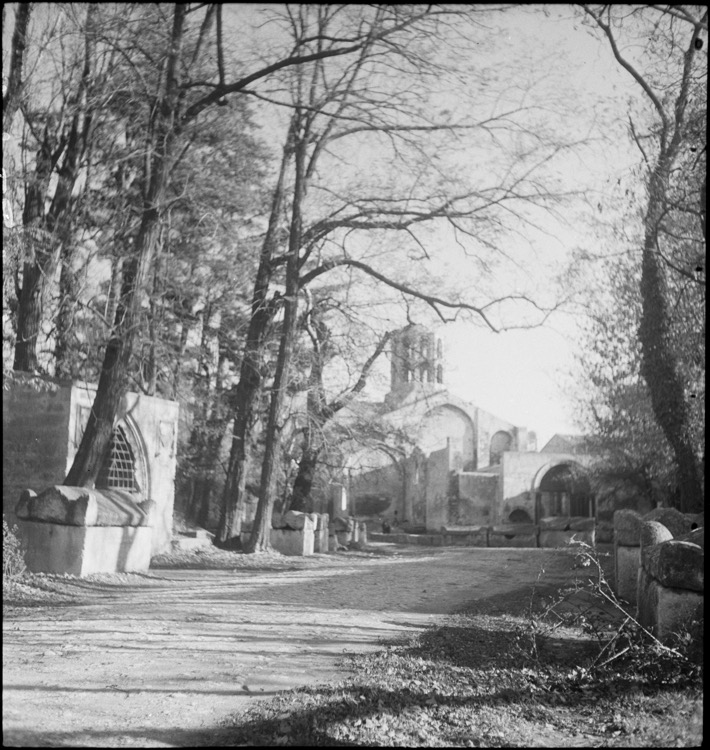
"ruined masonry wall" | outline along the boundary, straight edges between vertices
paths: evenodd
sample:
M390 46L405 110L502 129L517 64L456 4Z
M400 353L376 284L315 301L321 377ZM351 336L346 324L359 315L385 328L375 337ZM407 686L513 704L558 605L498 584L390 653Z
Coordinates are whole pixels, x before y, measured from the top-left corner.
M71 393L67 387L39 392L27 387L14 387L3 392L3 515L12 526L16 521L15 508L22 490L29 488L38 491L63 479L67 465L68 445L67 438L71 412Z
M521 509L528 513L532 523L535 519L535 499L532 489L532 480L538 470L550 461L550 457L536 453L505 452L502 457L502 474L499 499L497 504L498 516L491 520L495 523L508 523L510 514L517 509Z
M438 451L434 451L429 457L427 464L426 481L426 530L437 532L448 523L449 507L449 495L451 472L451 450L447 447Z
M458 487L458 517L457 522L461 525L487 524L494 511L497 494L498 474L483 474L461 473L457 475Z
M566 453L547 453L515 452L511 451L503 454L502 467L502 479L497 506L499 514L493 523L507 523L511 512L519 508L526 511L529 515L532 521L535 521L535 489L532 485L533 479L539 482L540 476L540 470L547 466L551 467L563 463L575 463L587 468L592 464L593 457L589 455L573 455Z
M496 432L502 431L507 432L511 435L513 441L510 449L517 450L525 450L527 446L517 447L517 428L511 423L501 419L490 413L480 408L476 408L474 422L476 426L476 469L483 469L489 465L490 461L490 455L491 441Z

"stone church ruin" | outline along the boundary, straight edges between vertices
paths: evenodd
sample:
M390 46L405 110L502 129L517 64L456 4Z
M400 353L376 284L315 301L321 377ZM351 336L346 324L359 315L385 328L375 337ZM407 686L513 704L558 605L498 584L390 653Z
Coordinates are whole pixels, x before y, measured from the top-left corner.
M351 412L369 410L392 435L407 435L407 440L392 440L373 447L352 443L342 477L348 513L369 519L374 531L382 520L399 529L402 535L412 537L411 531L427 536L427 543L454 543L499 546L556 546L575 535L577 539L593 542L597 507L587 474L594 459L580 436L556 435L539 451L535 433L500 418L452 393L444 384L443 343L424 326L410 325L393 335L390 390L381 403L354 403Z

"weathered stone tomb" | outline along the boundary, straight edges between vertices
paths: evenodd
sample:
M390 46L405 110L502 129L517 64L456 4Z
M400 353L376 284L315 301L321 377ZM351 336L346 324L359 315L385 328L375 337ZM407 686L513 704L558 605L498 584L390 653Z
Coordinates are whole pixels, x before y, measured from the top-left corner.
M85 575L94 572L146 569L152 555L171 549L178 420L178 403L134 393L126 393L121 400L110 445L99 472L95 489L62 487L61 483L72 464L94 401L95 387L84 383L61 383L33 378L31 383L19 379L3 390L3 513L10 524L17 523L24 541L29 569Z

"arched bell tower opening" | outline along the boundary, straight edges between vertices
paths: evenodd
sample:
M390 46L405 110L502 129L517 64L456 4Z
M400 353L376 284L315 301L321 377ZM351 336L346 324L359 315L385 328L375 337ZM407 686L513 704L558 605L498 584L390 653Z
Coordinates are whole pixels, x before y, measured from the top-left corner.
M406 387L412 383L433 384L443 384L443 343L434 333L423 326L411 324L393 335L392 344L391 375L391 391Z

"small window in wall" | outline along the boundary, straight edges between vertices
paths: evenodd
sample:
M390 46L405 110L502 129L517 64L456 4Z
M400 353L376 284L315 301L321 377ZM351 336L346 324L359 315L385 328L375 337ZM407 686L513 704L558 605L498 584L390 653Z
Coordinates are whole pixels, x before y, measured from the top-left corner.
M114 430L109 448L96 480L96 489L116 489L139 493L141 490L136 479L136 460L123 428L119 424Z

